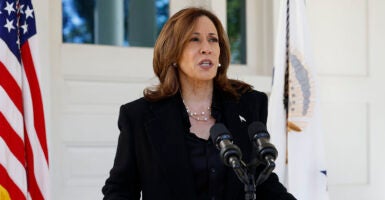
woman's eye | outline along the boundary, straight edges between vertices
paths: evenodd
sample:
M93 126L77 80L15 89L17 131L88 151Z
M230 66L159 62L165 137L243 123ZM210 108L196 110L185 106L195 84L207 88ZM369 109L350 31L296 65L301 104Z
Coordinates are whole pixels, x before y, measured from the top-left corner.
M199 39L200 38L194 37L189 40L191 41L199 41Z
M216 38L210 38L209 41L212 42L218 42L218 39Z

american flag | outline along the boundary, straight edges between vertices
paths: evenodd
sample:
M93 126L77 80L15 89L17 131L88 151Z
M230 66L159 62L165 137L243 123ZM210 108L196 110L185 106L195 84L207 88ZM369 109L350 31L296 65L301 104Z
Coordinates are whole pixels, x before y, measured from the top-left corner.
M35 18L35 13L30 0L0 0L0 200L6 200L10 199L15 200L31 199L34 200L45 199L49 198L48 191L49 172L48 151L46 136L42 97L39 84L37 57L37 45Z

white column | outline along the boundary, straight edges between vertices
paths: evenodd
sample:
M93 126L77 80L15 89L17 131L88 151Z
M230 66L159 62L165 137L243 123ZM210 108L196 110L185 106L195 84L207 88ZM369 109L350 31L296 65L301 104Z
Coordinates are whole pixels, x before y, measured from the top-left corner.
M124 0L115 0L111 1L107 0L96 0L96 7L94 17L95 15L95 43L98 44L116 45L121 46L124 40Z
M128 28L128 40L130 46L152 47L155 42L157 34L156 21L156 11L155 4L154 0L149 0L145 1L141 0L130 0L129 6L128 23L129 23Z

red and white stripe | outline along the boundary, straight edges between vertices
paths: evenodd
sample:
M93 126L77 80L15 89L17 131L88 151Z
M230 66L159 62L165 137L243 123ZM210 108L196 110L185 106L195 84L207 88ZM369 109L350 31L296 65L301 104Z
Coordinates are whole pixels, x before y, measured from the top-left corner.
M9 51L7 45L0 39L0 183L7 191L12 199L22 200L25 199L37 200L44 199L49 199L49 170L48 153L42 97L37 74L39 70L36 61L37 56L36 41L36 36L32 36L21 48L22 56L22 67L15 56Z
M24 132L22 92L21 88L22 84L21 67L17 59L12 52L11 53L3 40L0 40L0 184L9 192L11 199L26 199L27 185L25 166L24 136Z
M28 190L31 196L35 199L48 199L49 172L48 161L48 151L46 139L43 106L41 92L36 71L37 71L34 63L35 59L34 58L37 51L33 51L36 42L36 36L31 37L21 48L23 68L23 88L22 90L23 96L24 114L26 147L27 165L28 186Z

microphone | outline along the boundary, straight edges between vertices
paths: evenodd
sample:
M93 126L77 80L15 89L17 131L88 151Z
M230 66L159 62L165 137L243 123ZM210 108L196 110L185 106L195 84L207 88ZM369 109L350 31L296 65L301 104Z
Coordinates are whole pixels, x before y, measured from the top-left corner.
M270 136L267 130L265 125L261 122L255 121L250 124L248 128L248 134L250 139L255 147L257 151L257 159L262 162L267 163L273 164L278 155L278 153L274 145L269 142L270 138Z
M213 142L220 151L220 156L225 165L234 168L240 168L241 166L241 161L242 155L241 151L238 146L234 145L232 141L232 137L228 129L221 123L215 123L210 129L210 135Z

